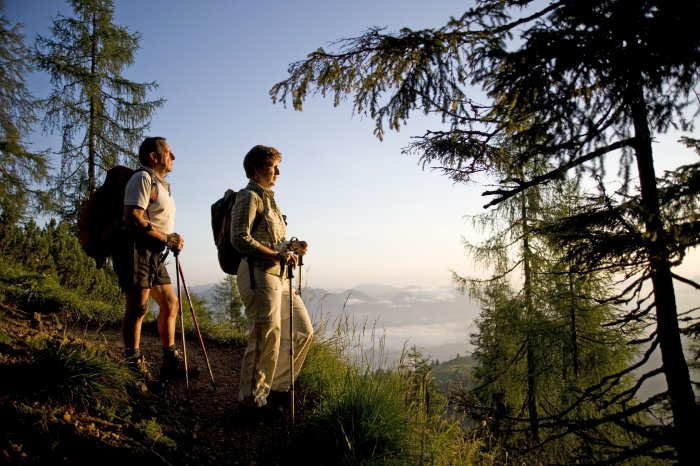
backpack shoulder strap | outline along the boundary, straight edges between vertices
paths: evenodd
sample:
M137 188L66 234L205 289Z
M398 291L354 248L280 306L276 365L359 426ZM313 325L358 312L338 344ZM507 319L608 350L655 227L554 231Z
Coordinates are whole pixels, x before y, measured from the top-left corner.
M150 175L151 183L151 193L149 199L149 206L154 203L157 198L158 194L158 182L155 178L155 175L150 171L146 170L142 167L135 171L142 171L146 172Z
M252 229L255 229L260 223L263 219L263 211L257 210L256 209L256 214L252 225ZM245 189L249 191L253 194L258 195L253 190L246 187Z

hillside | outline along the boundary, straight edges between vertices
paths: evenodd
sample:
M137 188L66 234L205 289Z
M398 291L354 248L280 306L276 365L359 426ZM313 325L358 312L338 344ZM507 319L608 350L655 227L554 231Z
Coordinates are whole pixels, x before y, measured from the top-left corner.
M469 385L469 378L474 362L472 356L461 356L454 359L431 366L432 373L440 390L445 394L449 393L450 389L455 386L459 386L467 388Z
M189 401L185 381L171 382L160 392L135 390L132 394L132 411L127 418L103 412L96 405L83 409L64 400L53 399L47 374L33 370L32 347L44 340L64 345L79 345L98 348L117 361L122 350L119 328L88 328L75 324L67 324L58 314L30 312L4 306L0 310L0 381L0 416L3 420L0 432L0 464L79 464L90 465L130 461L134 464L213 465L294 464L295 455L291 448L290 419L288 411L279 419L263 423L252 423L243 420L237 411L235 394L238 386L238 371L243 349L240 345L207 344L206 348L216 386L214 390L198 341L191 337L187 342L188 356L201 370L200 377L190 380ZM144 329L142 347L156 374L160 361L160 343L152 326ZM297 405L296 421L301 422L305 411Z

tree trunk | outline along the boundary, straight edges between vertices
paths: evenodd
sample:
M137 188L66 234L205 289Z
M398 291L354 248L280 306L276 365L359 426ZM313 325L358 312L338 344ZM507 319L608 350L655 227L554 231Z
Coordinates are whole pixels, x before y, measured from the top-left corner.
M574 282L574 277L571 264L567 272L570 306L569 310L570 316L570 326L571 350L571 354L574 379L578 379L580 363L579 359L577 330L576 311L576 302Z
M531 253L529 245L529 228L527 220L528 209L527 202L527 195L521 196L521 215L523 242L523 265L525 309L527 328L526 348L527 368L527 402L530 425L530 433L533 444L539 443L539 424L537 406L537 385L536 380L537 368L537 364L534 348L536 344L534 337L534 329L535 323L533 306L532 301Z
M95 89L92 89L89 96L90 103L89 108L88 139L88 194L93 193L96 189L96 161L95 138L95 104L94 100L98 97L94 95ZM91 71L90 75L91 79L95 79L97 56L97 16L93 13L92 21L91 44Z
M640 181L642 204L645 213L646 247L650 264L650 273L655 299L658 340L662 358L663 368L667 384L675 431L673 437L677 451L679 463L685 465L696 464L695 445L700 437L700 418L693 391L688 368L683 351L678 320L675 294L669 259L669 250L660 210L659 197L654 166L650 132L645 101L641 88L637 87L631 91L630 105L635 132L635 153Z

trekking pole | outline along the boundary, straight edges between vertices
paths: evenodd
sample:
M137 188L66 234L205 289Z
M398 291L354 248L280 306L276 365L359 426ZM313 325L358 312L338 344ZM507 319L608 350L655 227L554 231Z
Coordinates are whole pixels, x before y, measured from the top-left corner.
M290 318L289 325L290 349L289 347L290 363L290 399L291 429L294 430L295 418L295 397L294 393L295 389L294 380L295 379L294 372L294 334L293 327L294 329L293 320L293 287L292 283L293 275L293 265L289 264L288 267L289 293L289 304L290 308L289 313Z
M190 393L189 378L187 356L185 336L184 318L183 314L182 305L180 283L180 276L178 273L177 278L178 309L181 326L181 332L183 352L184 363L185 369L186 391L186 396L188 401L190 401ZM175 252L174 257L175 255L176 268L180 269L179 268L179 254Z
M202 350L206 363L210 376L214 390L216 390L216 386L213 374L200 329L198 323L193 306L191 297L188 290L183 272L182 271L181 263L178 262L176 265L178 269L178 274L182 279L184 291L189 303L190 308L194 325L199 338L200 346Z
M303 263L303 255L299 254L297 254L299 268L298 287L298 294L301 299L302 287L302 269L304 264Z

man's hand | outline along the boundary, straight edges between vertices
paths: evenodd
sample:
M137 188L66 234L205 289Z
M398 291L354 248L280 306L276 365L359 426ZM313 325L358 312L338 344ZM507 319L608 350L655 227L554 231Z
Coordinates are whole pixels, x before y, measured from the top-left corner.
M184 247L184 238L176 233L172 233L168 235L167 234L166 247L172 251L177 255Z

